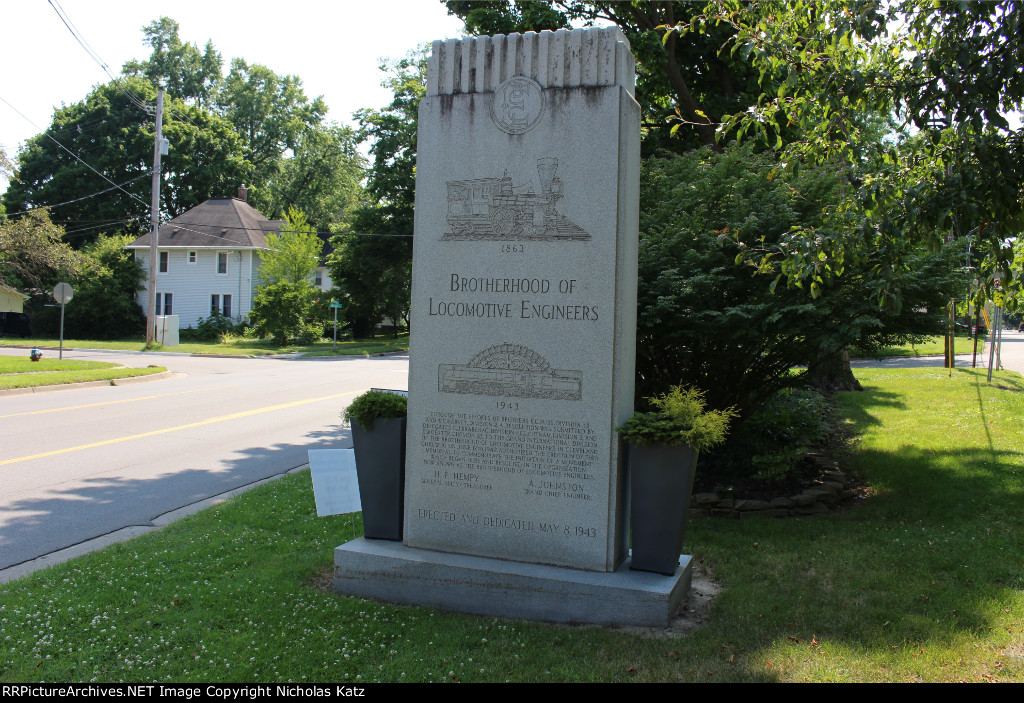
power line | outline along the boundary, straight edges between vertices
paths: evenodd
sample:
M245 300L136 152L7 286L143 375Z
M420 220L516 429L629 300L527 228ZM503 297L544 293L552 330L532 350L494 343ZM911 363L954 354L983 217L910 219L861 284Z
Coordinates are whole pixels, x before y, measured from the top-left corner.
M155 106L143 102L134 96L122 85L123 77L114 75L108 65L89 44L81 33L67 15L66 11L62 8L57 0L48 0L50 5L75 39L87 53L101 68L110 78L113 84L135 105L150 115L155 114ZM183 111L173 106L173 99L168 109L182 120L190 124L197 129L201 128Z
M60 203L54 204L49 204L8 214L9 217L24 216L36 209L40 207L51 208L55 208L84 200L116 189L145 177L151 177L151 172L146 172L124 182L94 193Z
M107 118L99 118L86 122L75 122L73 127L80 132L85 129L104 122ZM68 128L71 124L65 124L59 125L53 124L50 128L35 136L41 136L56 132ZM96 147L91 147L82 151L88 151L97 148L104 147L107 145L99 145Z
M0 100L32 125L54 143L69 154L73 158L81 163L116 188L120 190L130 197L147 207L150 205L139 198L116 184L110 179L98 171L71 151L52 136L41 130L35 123L16 108L9 102L0 95Z
M85 227L72 230L65 230L64 235L64 239L86 236L84 233L94 230L108 228L113 224L128 224L139 219L140 218L129 218L131 219L120 220L105 224L96 225L89 227Z
M306 230L302 233L331 236L339 235L344 236L371 237L391 237L410 238L414 236L409 234L373 233L322 232L317 231ZM265 232L265 230L248 227L227 226L219 225L202 225L222 230L236 230ZM175 229L182 230L210 238L223 239L218 235L205 233L186 227L179 223L174 223ZM169 220L160 224L162 226L169 224L173 221ZM270 232L276 234L281 232Z
M107 64L88 43L74 25L57 0L47 0L62 22L75 39L86 52L101 68L108 76L119 90L135 105L149 114L153 114L155 107L148 105L129 93L120 83L120 79L113 74Z

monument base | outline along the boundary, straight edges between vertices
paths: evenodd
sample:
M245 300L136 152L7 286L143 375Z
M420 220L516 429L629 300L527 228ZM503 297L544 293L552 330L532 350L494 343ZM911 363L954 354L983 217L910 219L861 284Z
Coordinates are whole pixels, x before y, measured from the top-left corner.
M335 592L342 594L396 603L425 606L486 616L570 623L667 627L689 589L692 576L692 557L681 555L680 565L673 576L630 570L628 558L617 571L610 573L595 572L411 548L395 542L359 538L335 548Z

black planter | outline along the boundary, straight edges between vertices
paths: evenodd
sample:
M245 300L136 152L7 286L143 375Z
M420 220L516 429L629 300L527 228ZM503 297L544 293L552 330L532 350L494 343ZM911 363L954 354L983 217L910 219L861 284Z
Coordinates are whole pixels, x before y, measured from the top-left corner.
M403 535L404 501L405 447L406 418L376 419L372 430L365 430L354 420L351 425L362 510L365 538L401 541Z
M672 575L676 570L684 536L698 456L698 452L686 445L673 446L665 445L644 446L630 444L629 450L630 489L631 493L631 534L632 546L631 569Z

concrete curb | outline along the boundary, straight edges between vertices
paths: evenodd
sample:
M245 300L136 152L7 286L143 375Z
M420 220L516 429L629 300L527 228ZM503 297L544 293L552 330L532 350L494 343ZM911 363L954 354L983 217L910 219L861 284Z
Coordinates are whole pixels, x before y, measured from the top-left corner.
M307 355L307 352L296 352L281 354L226 354L199 352L177 352L161 350L160 351L109 349L77 348L64 347L63 351L121 352L139 354L158 354L182 356L189 356L199 358L256 359L291 359L300 358ZM368 358L407 354L408 350L400 351L378 352L366 354L348 354L330 355L336 358ZM58 347L36 347L16 345L0 345L0 347L16 349L29 349L36 348L49 351L58 351ZM322 358L318 356L313 358Z
M119 378L110 380L110 385L117 386L129 385L157 380L162 380L173 377L186 375L178 372L168 370L161 373L139 376Z
M165 371L159 373L141 376L110 379L64 384L59 384L22 388L4 389L0 390L0 397L22 395L89 388L109 386L119 386L167 379L184 374L172 371Z
M297 473L310 468L307 463L267 478L258 480L246 485L158 515L148 524L127 526L79 543L0 570L0 584L9 582L50 566L62 563L78 557L159 529L176 521L234 497L252 489L291 474Z
M198 352L181 354L184 355L200 358L218 358L241 359L249 359L265 357L270 355L262 355L240 354L236 355ZM169 353L167 352L152 352L155 353Z

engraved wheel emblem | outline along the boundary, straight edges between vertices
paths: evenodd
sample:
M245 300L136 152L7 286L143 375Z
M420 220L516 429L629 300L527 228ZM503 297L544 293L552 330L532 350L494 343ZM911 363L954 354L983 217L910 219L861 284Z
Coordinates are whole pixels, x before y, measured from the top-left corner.
M498 128L509 134L515 135L522 134L532 129L539 121L544 109L543 98L540 85L532 79L522 76L515 76L503 82L495 91L491 105L491 117Z
M473 356L468 365L477 368L508 369L523 369L541 371L550 371L550 366L546 360L535 351L523 345L506 343L489 347Z
M524 345L505 343L489 347L475 354L467 364L440 364L438 368L438 391L443 392L487 396L498 396L578 401L582 398L582 371L553 369L540 354Z

